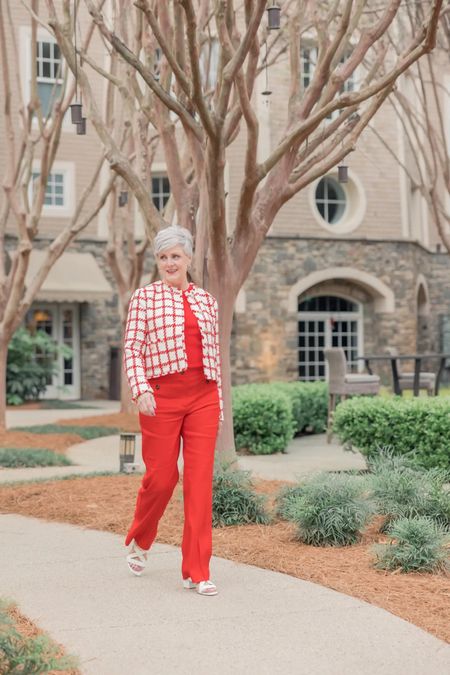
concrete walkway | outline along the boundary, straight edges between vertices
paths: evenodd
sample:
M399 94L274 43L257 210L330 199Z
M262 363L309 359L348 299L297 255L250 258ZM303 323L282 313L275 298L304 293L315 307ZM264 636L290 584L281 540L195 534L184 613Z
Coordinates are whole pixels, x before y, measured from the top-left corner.
M172 546L154 545L145 576L134 578L125 568L122 537L106 533L14 515L1 515L0 520L0 595L17 601L22 611L80 659L82 673L97 675L211 675L249 675L424 675L449 673L450 646L386 611L329 589L288 576L216 558L212 562L212 577L219 586L219 596L207 598L182 588L180 582L180 551Z

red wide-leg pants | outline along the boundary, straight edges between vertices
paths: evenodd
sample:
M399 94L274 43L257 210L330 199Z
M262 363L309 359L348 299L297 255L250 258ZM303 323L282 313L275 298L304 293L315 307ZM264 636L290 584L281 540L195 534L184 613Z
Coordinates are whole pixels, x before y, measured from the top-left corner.
M139 415L142 434L142 454L146 469L137 498L134 519L126 538L126 546L134 539L137 545L143 549L149 549L156 537L158 523L170 499L179 477L177 464L180 448L180 438L183 438L183 467L184 526L182 545L182 576L196 582L209 579L209 564L212 552L212 483L215 445L219 420L219 400L217 384L214 380L206 380L202 368L192 368L187 371L149 380L154 392L156 404L156 416Z

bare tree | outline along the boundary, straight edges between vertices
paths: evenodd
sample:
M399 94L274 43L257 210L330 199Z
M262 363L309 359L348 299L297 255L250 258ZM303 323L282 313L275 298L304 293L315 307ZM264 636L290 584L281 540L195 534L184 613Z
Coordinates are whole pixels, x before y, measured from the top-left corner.
M293 196L329 170L354 149L357 139L392 91L398 77L434 47L442 0L432 1L425 17L415 25L399 55L392 49L388 38L402 11L401 0L369 3L358 0L311 2L286 1L283 6L283 30L274 35L267 30L265 19L266 0L244 0L236 9L232 0L136 0L131 7L126 0L112 0L109 16L104 15L95 0L83 0L111 54L117 55L128 70L129 91L135 98L135 105L146 115L154 129L159 133L171 186L174 212L179 223L191 229L196 237L195 270L198 280L218 298L219 304L225 420L219 440L219 451L234 454L231 406L230 339L234 303L238 293L279 210ZM264 67L282 58L287 59L290 76L290 89L284 130L267 156L259 161L260 126L256 109L255 85ZM103 144L110 163L134 193L146 223L150 240L158 228L167 222L155 208L146 183L109 133L85 67L78 73L91 120ZM227 222L225 168L231 145L240 132L245 148L245 169L234 222ZM59 16L53 0L46 0L54 33L70 67L75 69L75 52L70 29L69 2L64 0L65 16ZM317 60L309 87L301 87L302 45L313 43L317 49ZM357 68L366 72L355 91L347 91L345 85Z
M104 153L101 151L87 186L79 197L74 213L69 222L47 246L42 264L32 280L26 280L31 251L35 248L40 226L48 181L60 144L63 121L74 95L74 80L62 62L56 79L58 84L53 87L47 109L43 109L38 90L36 68L32 69L30 81L30 100L24 100L20 69L19 48L9 0L1 0L0 5L0 54L3 95L4 140L6 163L3 185L3 197L0 209L0 428L5 428L6 388L6 366L8 345L13 334L20 324L55 262L74 239L87 227L103 206L115 180L115 173L111 176L94 205L89 200L97 183L104 160ZM31 14L31 55L36 54L38 27L50 30L40 16L38 0L33 0L28 8ZM83 48L87 49L94 33L92 24L86 32ZM8 50L6 37L9 33L12 40L12 50ZM40 169L35 171L36 161Z
M399 86L390 95L388 99L398 117L405 140L406 151L404 158L396 154L375 127L369 126L383 145L399 163L407 176L411 193L420 194L426 201L429 213L448 252L450 253L450 157L448 149L448 133L446 116L450 107L450 79L442 79L442 74L447 72L450 78L450 8L448 5L441 13L436 50L411 67L404 75ZM412 7L408 7L404 17L407 30L419 20L424 20L424 3L417 3ZM398 44L394 43L393 48L398 49Z

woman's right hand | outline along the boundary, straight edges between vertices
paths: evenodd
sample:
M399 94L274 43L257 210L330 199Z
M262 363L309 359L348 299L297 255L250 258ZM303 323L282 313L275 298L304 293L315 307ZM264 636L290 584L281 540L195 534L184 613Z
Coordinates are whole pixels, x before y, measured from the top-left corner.
M139 396L136 402L139 412L145 415L154 416L156 413L156 404L154 396L151 392L145 392Z

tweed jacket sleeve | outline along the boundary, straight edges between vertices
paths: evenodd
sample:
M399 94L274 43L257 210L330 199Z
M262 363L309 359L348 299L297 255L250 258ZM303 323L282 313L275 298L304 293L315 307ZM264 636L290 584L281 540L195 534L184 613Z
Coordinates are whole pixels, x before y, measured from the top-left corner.
M132 295L129 305L128 314L125 332L124 347L124 369L131 389L132 397L134 401L143 393L153 391L147 380L145 362L147 322L146 321L147 311L146 298L144 289L138 288Z
M224 420L223 399L222 391L221 368L220 350L219 339L219 331L218 308L218 304L216 300L214 304L215 314L215 326L214 330L215 336L216 367L217 373L217 384L219 396L220 406L220 420L223 421Z

